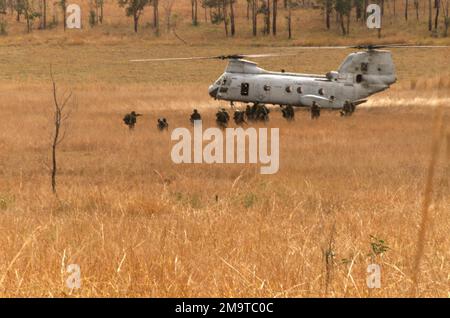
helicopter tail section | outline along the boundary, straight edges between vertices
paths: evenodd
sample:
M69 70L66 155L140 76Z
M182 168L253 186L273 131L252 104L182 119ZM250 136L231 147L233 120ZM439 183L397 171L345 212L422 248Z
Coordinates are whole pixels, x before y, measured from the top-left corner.
M387 89L391 85L396 82L395 66L392 57L391 52L382 50L371 50L367 51L353 53L348 56L341 65L338 70L338 78L345 81L347 83L351 83L355 85L360 85L366 91L371 94Z

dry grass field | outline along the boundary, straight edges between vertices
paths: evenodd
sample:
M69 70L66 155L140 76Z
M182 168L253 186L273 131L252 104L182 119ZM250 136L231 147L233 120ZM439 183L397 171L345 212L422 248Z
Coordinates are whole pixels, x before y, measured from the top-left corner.
M131 64L128 59L170 56L196 56L243 52L280 52L284 46L313 43L318 44L362 42L361 32L342 40L337 33L317 36L312 30L290 42L269 37L224 39L219 26L200 26L200 36L188 28L187 5L181 6L179 33L190 42L187 46L165 33L158 39L148 33L136 35L122 29L128 25L126 18L92 30L64 33L60 30L36 31L29 35L12 23L9 36L0 37L0 275L0 297L405 297L415 286L419 297L450 297L450 192L449 187L450 49L430 50L393 50L399 80L392 89L374 97L351 117L341 118L336 112L324 112L319 121L310 121L308 112L298 109L295 122L285 122L275 107L267 127L280 127L280 171L273 175L260 175L258 166L242 164L214 165L176 165L170 160L170 129L177 127L190 127L188 117L193 107L199 108L204 118L204 126L214 126L214 115L221 103L209 99L206 87L223 72L225 62ZM52 195L49 171L53 113L50 63L60 92L73 91L72 114L65 127L67 134L58 151L58 197ZM266 69L322 73L336 68L350 50L305 51L296 56L258 61ZM417 287L414 283L414 269L431 149L436 110L442 104L444 131L436 157L436 167L425 239ZM81 289L69 290L66 285L68 264L80 264L82 283ZM382 272L381 289L367 289L367 265L380 264ZM133 133L123 125L122 116L133 109L144 114ZM414 40L406 27L397 36L393 27L386 30L386 43L403 36L408 43ZM169 131L161 133L156 130L156 118L166 116L170 125ZM389 247L386 252L373 257L374 237ZM449 43L444 39L431 40L421 33L414 39L421 43ZM303 16L319 27L322 19L299 11L298 19Z

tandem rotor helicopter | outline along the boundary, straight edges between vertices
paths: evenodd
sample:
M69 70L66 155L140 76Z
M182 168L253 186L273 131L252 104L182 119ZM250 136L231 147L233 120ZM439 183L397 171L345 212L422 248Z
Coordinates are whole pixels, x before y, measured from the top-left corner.
M256 63L245 59L294 55L297 53L242 54L200 57L166 58L130 60L134 62L189 61L196 60L228 60L228 64L223 74L209 87L208 92L211 97L217 100L229 101L232 106L237 102L260 104L285 105L312 108L313 105L317 105L324 109L341 110L341 114L350 115L354 112L356 106L366 102L369 96L384 91L397 81L395 69L391 52L382 48L446 48L450 46L431 46L390 44L386 45L329 46L315 46L293 47L288 49L355 49L360 50L347 56L337 70L328 72L324 75L280 72L268 71L258 67Z

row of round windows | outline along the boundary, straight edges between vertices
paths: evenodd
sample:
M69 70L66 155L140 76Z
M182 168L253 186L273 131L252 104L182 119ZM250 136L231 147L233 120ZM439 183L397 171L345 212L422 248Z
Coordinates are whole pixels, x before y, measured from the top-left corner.
M286 85L285 90L287 93L292 93L294 90L293 86L287 86ZM302 87L298 86L296 90L298 94L302 94L303 92ZM323 88L321 88L318 90L318 94L322 96L324 95L324 91ZM271 89L272 88L268 85L264 85L264 90L266 91L270 91Z

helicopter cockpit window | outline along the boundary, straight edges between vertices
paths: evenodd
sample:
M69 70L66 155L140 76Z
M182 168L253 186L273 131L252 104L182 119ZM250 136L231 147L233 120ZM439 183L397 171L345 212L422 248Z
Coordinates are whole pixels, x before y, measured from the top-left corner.
M321 88L318 90L318 94L322 96L324 95L324 91L323 88Z
M286 90L287 93L291 93L292 91L292 86L286 86L285 90Z
M223 74L216 82L215 85L219 86L223 84L222 83L225 77Z
M298 87L297 89L297 93L300 94L302 94L302 87Z
M241 95L244 96L248 96L249 94L249 83L241 83Z
M271 87L268 85L264 85L263 89L265 89L263 90L267 92L270 91Z
M224 78L223 76L221 85L224 86L230 86L231 84L231 78L225 77Z

